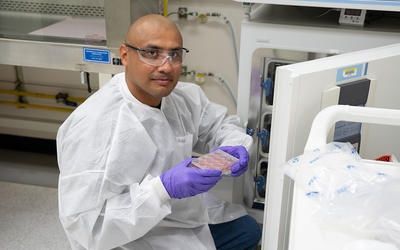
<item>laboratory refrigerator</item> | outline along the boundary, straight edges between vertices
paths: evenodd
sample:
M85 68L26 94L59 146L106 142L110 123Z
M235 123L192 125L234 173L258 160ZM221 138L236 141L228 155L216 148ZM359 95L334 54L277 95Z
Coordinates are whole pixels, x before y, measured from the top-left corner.
M381 47L353 52L279 67L276 72L274 102L274 106L272 115L269 157L266 192L266 208L264 212L264 226L263 249L269 249L266 242L269 231L278 228L275 240L279 249L303 249L311 243L303 240L310 239L311 221L301 220L305 215L297 212L298 203L293 203L295 182L286 176L283 170L284 163L293 157L303 154L314 117L323 109L337 104L353 106L359 108L371 107L376 108L400 110L400 86L398 80L398 74L400 62L400 43ZM326 136L326 142L335 141L350 142L363 159L371 160L387 154L396 156L400 156L400 128L391 124L385 124L383 119L378 117L374 118L369 119L384 124L361 124L357 122L340 121L333 123ZM316 245L313 249L327 249L327 245ZM299 242L308 242L301 246ZM304 224L297 225L300 220Z

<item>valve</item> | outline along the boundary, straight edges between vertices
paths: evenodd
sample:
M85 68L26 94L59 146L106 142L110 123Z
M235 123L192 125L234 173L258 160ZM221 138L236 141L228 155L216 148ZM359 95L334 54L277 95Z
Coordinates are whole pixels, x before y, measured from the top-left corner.
M261 140L261 144L263 148L264 147L266 146L267 138L268 140L268 135L269 133L267 129L263 129L261 132L257 132L257 136L259 136Z
M257 192L260 193L264 190L263 189L265 182L265 178L262 176L256 176L258 177L254 177L254 182L256 183L257 187Z
M56 102L59 103L63 103L68 106L77 107L77 103L75 102L69 101L68 98L68 94L66 93L58 93L56 96Z
M269 97L271 94L272 78L267 78L267 81L266 82L262 82L261 85L265 90L265 93L266 97Z
M246 128L246 133L251 136L253 136L255 132L254 131L254 130L250 128Z

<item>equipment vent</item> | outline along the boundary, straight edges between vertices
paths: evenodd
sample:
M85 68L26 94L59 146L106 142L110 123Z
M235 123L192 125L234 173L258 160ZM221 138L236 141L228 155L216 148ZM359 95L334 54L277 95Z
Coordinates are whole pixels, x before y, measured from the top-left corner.
M77 5L49 3L23 1L4 0L0 0L0 10L5 11L25 12L29 13L48 14L54 15L73 16L79 16L100 17L104 17L104 8L99 6Z

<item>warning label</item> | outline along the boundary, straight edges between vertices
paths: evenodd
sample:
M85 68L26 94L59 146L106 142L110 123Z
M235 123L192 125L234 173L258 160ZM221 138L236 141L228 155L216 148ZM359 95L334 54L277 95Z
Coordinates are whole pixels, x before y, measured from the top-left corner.
M382 156L377 158L374 160L380 161L391 162L392 160L392 156L390 155L384 155Z

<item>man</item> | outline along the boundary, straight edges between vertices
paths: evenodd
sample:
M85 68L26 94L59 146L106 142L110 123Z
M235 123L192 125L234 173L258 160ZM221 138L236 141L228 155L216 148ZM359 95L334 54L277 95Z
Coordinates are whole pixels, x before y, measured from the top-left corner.
M182 60L185 53L181 35L174 23L159 15L148 15L139 19L130 27L125 42L120 48L120 55L126 72L116 75L105 87L99 90L73 112L60 128L57 137L58 160L60 169L59 190L59 209L61 222L74 249L206 249L250 249L257 245L260 237L260 230L257 224L243 209L219 200L207 193L221 178L221 171L212 169L198 169L190 167L192 152L207 153L218 147L222 150L239 158L239 162L232 167L232 176L240 176L247 168L248 154L245 147L250 147L252 139L244 133L236 116L226 116L226 108L209 101L197 85L186 83L178 83Z

